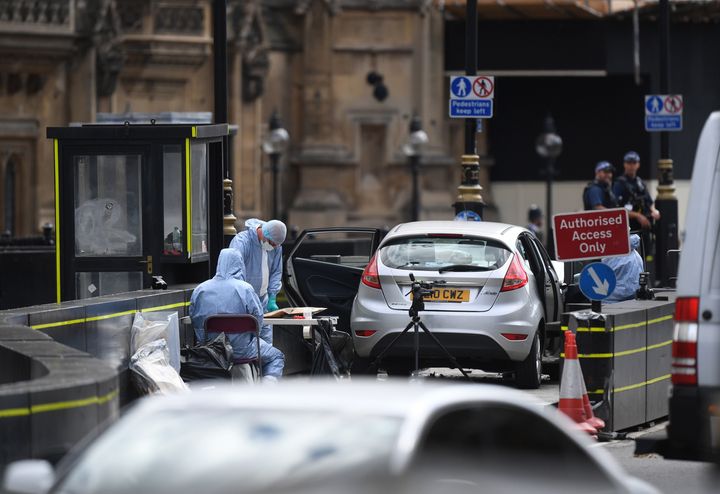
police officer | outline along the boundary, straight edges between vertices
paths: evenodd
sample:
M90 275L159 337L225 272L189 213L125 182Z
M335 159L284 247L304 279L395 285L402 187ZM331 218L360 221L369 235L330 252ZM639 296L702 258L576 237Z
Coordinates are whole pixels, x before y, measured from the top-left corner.
M532 232L542 243L543 241L543 233L542 229L543 217L541 209L536 205L532 204L528 211L528 224L526 228Z
M614 208L618 207L618 202L612 190L612 178L614 167L607 161L600 161L595 168L595 179L587 184L583 192L583 204L585 210L606 209Z
M651 220L657 220L661 217L659 211L655 209L653 201L645 184L637 174L640 164L640 158L637 152L633 151L629 151L624 156L624 174L618 177L613 186L613 192L617 197L619 205L626 208L630 213L630 224L631 230L638 231L651 229Z

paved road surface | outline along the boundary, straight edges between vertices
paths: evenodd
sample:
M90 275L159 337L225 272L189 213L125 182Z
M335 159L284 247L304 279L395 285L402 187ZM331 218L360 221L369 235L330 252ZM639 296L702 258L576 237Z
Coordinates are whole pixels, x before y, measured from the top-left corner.
M620 462L628 473L650 483L659 489L665 494L707 494L720 492L720 479L714 466L708 463L670 460L666 460L661 456L653 454L638 456L634 455L635 444L632 439L621 441L614 441L607 443L601 443L596 446L604 448ZM663 422L647 430L628 434L630 438L635 438L645 435L662 433L668 422Z

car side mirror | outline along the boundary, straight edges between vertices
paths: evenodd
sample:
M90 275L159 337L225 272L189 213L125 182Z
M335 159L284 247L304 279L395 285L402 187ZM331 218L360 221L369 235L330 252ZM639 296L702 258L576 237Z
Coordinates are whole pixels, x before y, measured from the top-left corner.
M27 494L46 494L52 486L55 480L55 473L51 464L47 460L31 459L26 460L22 460L11 463L6 467L2 484L2 489L9 492Z

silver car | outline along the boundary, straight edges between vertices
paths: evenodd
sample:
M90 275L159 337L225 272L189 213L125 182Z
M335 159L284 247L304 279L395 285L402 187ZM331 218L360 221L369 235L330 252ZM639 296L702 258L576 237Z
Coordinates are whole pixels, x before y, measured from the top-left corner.
M527 395L516 390L490 385L443 385L408 381L364 382L355 379L351 382L282 382L275 386L219 386L177 395L145 398L102 434L64 459L56 471L44 460L18 461L7 468L3 487L14 492L66 494L187 493L310 493L327 492L421 494L482 492L585 493L657 493L653 487L625 473L605 450L590 447L591 441L557 410L531 403Z
M392 372L408 371L413 367L414 341L412 329L393 341L411 322L409 312L412 302L410 275L427 284L442 282L428 288L420 320L462 366L490 371L515 372L518 386L537 389L541 380L542 350L548 324L558 321L563 306L561 282L543 245L526 229L508 224L485 222L424 221L397 225L380 241L377 231L366 229L329 229L304 232L289 255L286 265L286 289L292 302L302 305L322 306L341 317L340 328L352 332L357 356L372 361L393 342L383 358L381 366ZM445 353L429 335L420 333L420 367L451 366Z

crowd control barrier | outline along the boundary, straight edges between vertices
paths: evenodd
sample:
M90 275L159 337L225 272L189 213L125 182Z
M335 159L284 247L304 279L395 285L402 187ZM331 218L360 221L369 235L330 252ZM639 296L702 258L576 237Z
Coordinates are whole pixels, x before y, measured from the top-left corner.
M589 398L597 416L604 420L608 431L622 430L650 422L668 415L668 393L671 383L671 353L673 330L674 295L670 294L667 300L636 300L603 305L601 313L583 310L563 314L562 330L576 332L578 354Z

